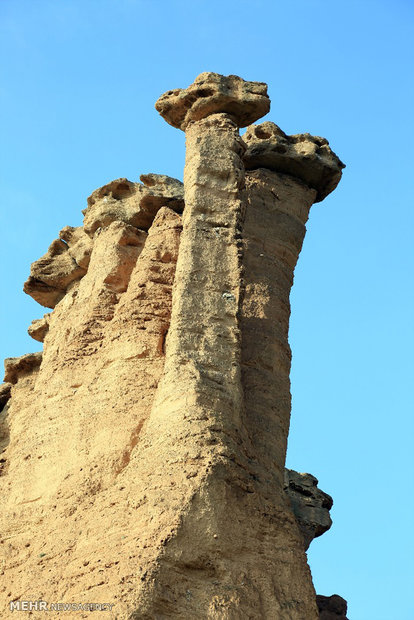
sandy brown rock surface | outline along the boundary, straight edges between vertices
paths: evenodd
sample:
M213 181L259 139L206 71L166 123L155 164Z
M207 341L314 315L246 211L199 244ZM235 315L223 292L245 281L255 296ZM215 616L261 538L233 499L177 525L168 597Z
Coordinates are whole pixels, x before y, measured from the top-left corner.
M160 174L141 175L142 184L122 178L101 187L89 196L83 227L64 227L44 257L34 263L25 290L53 312L33 322L28 332L44 344L44 352L6 360L6 382L0 389L1 490L3 501L0 528L0 608L9 618L9 602L31 596L49 603L112 603L112 609L96 617L127 619L179 618L317 620L319 613L305 550L310 534L319 535L330 519L326 496L316 488L315 477L284 471L290 411L289 295L311 205L338 182L341 168L329 150L331 178L324 163L321 185L296 172L297 153L291 140L280 161L263 159L250 166L257 129L247 129L253 140L240 139L239 128L257 120L270 109L265 85L206 72L188 88L167 92L156 104L168 123L186 130L186 160L183 183ZM279 132L265 136L265 151L280 146ZM321 168L313 155L308 162L313 174ZM309 137L306 142L317 146L320 139ZM73 617L90 617L84 609Z

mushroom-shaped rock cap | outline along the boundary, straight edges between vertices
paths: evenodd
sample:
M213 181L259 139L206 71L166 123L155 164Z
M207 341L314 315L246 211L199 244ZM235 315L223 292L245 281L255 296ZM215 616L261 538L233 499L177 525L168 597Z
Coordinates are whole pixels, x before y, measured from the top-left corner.
M170 125L185 130L190 121L197 121L216 113L226 113L232 116L239 127L245 127L254 122L269 112L270 102L267 92L267 87L266 83L246 81L236 75L224 76L216 73L206 72L199 75L188 88L171 90L162 95L155 104L156 109Z
M310 187L317 191L316 203L321 201L337 187L342 175L342 170L345 166L330 148L329 143L326 139L306 133L288 136L274 122L265 122L259 125L251 125L242 137L248 147L243 158L246 169L266 168L278 172L288 174L301 180Z

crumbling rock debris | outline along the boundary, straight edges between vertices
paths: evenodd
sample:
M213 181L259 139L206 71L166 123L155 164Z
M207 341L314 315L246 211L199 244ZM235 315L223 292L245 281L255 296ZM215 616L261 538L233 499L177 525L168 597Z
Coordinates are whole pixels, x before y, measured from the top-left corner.
M284 487L290 501L293 512L298 522L305 544L305 549L307 549L314 538L320 536L330 529L332 522L329 512L332 507L333 503L332 497L319 489L317 486L318 482L317 478L307 473L301 473L285 468L285 483Z
M155 106L157 110L171 126L185 130L190 122L198 121L210 115L218 113L225 113L232 117L239 127L245 127L265 115L270 110L270 101L267 94L267 84L259 82L250 82L234 75L225 76L210 72L206 72L199 75L188 88L171 90L163 94L157 101Z
M158 210L163 206L168 206L180 213L184 206L184 191L182 182L164 175L153 174L141 175L143 184L132 182L125 178L118 179L94 191L88 199L88 206L84 213L84 231L91 236L99 229L107 226L114 221L121 221L147 231L151 225Z
M35 353L29 353L19 357L7 358L5 359L4 364L5 369L4 382L14 384L16 384L20 376L30 373L41 365L42 359L42 352L37 352Z
M334 594L334 595L327 597L328 596L318 595L316 596L316 600L319 612L320 620L348 620L346 616L347 612L347 601L338 595Z
M12 384L10 383L2 383L0 386L0 412L1 412L11 396L11 390Z
M317 136L313 136L308 133L288 136L274 123L268 121L258 125L251 125L242 136L247 145L247 149L243 159L247 170L265 168L273 171L288 174L301 180L310 187L317 190L316 202L321 201L337 187L342 175L342 170L345 166L331 149L327 140Z
M33 320L31 324L28 329L28 334L35 340L40 342L44 342L45 337L49 329L49 325L50 313L43 315L43 318Z

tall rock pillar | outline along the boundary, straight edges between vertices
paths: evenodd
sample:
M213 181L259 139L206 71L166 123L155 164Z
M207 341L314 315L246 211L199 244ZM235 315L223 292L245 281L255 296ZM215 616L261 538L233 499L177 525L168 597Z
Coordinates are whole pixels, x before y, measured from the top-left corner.
M242 379L245 399L244 422L249 431L255 455L264 470L272 475L278 488L283 483L285 459L291 407L290 380L291 353L288 341L290 310L289 296L293 281L293 274L306 232L305 226L312 204L325 198L337 185L341 177L342 163L330 148L326 139L305 134L288 136L272 121L249 127L243 137L247 147L244 157L248 203L243 232L243 257L245 292L242 309Z
M185 203L182 235L173 292L172 316L167 340L165 364L136 465L138 471L145 471L145 463L151 462L151 472L147 465L147 511L158 519L150 538L159 538L144 578L135 617L219 618L224 619L253 618L315 620L319 615L302 537L283 489L283 471L289 414L289 364L285 362L284 375L279 377L276 369L281 349L287 349L287 316L282 330L277 334L273 325L263 336L260 331L263 322L267 331L274 313L255 316L254 308L264 300L257 297L266 282L273 288L267 306L287 304L293 271L303 236L303 224L291 250L295 258L266 274L267 264L258 265L246 253L255 254L262 234L277 246L281 219L265 205L270 231L263 230L263 218L255 229L254 211L263 197L254 195L254 171L245 179L245 145L237 132L270 109L265 85L212 74L201 74L188 89L171 90L160 98L155 107L171 125L186 130ZM285 203L296 202L291 208L307 211L315 197L315 191L300 181L291 180L302 187L302 193L283 196ZM268 349L263 359L257 352L265 338ZM268 393L276 402L266 411ZM273 358L267 367L266 354Z
M331 498L316 488L317 478L288 471L283 476L290 411L289 293L311 203L324 198L338 183L342 165L325 140L307 135L286 136L273 122L250 126L270 109L265 84L204 72L189 88L170 91L159 99L155 107L170 124L185 131L187 143L184 185L165 175L142 175L143 185L120 178L100 188L89 197L83 228L65 227L44 256L34 263L24 290L53 312L31 325L30 334L44 342L44 352L6 360L5 384L0 387L0 490L4 501L0 521L0 617L8 617L9 603L34 597L44 602L64 601L74 605L83 619L90 612L75 606L94 599L113 620L149 620L171 618L186 620L318 620L319 612L304 547L329 528ZM319 600L321 611L345 609L339 600ZM250 125L242 138L238 128Z
M266 113L270 106L265 84L244 81L236 76L226 77L210 73L200 75L188 89L168 92L157 101L156 107L169 123L186 131L186 158L184 175L185 207L183 218L183 230L173 292L172 318L167 340L164 374L153 409L152 422L159 418L161 425L174 418L173 432L180 443L191 437L191 449L198 454L221 454L229 457L240 443L243 397L240 372L241 346L239 319L242 291L241 256L241 232L247 202L243 158L245 146L239 136L239 127Z

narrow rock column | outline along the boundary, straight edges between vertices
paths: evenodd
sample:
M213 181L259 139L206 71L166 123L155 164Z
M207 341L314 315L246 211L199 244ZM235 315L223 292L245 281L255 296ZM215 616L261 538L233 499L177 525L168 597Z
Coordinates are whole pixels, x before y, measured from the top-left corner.
M243 292L242 261L242 222L247 204L243 161L244 146L238 135L238 128L266 113L269 107L265 85L246 82L234 76L226 77L203 73L187 90L168 91L155 105L169 123L186 130L187 148L184 179L185 205L181 240L174 285L171 321L166 343L164 374L159 384L151 414L143 430L141 442L131 456L130 466L145 483L145 541L140 556L142 576L133 617L148 620L155 617L210 618L279 618L283 620L317 620L315 595L300 533L282 486L276 487L271 475L261 469L244 415L244 398L241 373L242 341L240 326Z
M164 376L153 409L152 422L162 424L174 418L174 425L169 430L181 441L189 434L193 436L191 447L217 445L219 451L229 454L233 452L241 428L242 394L240 370L241 346L239 323L239 309L241 301L241 261L240 246L241 228L246 202L243 156L245 148L237 128L246 124L249 118L258 118L268 111L269 103L264 84L247 82L235 76L226 77L208 73L200 75L189 89L171 91L158 100L156 107L168 122L186 131L186 159L184 176L185 204L181 242L174 287L171 323L167 340Z
M240 302L241 264L236 236L240 233L241 217L245 208L244 169L241 158L244 149L238 134L237 125L225 114L215 114L189 125L186 135L187 151L184 177L186 207L183 220L183 233L173 293L173 306L171 324L166 344L166 358L163 380L154 409L161 418L175 417L176 421L186 421L183 425L173 427L178 431L177 440L190 433L198 435L197 444L214 443L221 440L224 432L232 442L237 436L242 405L242 395L240 371L240 351L241 347L238 314Z
M312 204L325 198L339 183L344 165L329 147L327 140L307 134L288 136L274 123L266 122L256 126L252 125L243 136L247 146L244 158L248 199L247 213L243 230L245 292L242 311L242 335L243 347L242 376L245 398L244 421L253 445L254 454L265 471L272 472L279 487L283 482L284 469L291 408L290 379L291 353L288 341L290 310L289 298L295 268L306 232L306 224Z

